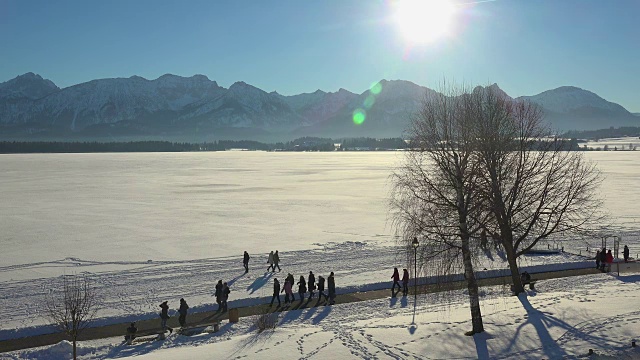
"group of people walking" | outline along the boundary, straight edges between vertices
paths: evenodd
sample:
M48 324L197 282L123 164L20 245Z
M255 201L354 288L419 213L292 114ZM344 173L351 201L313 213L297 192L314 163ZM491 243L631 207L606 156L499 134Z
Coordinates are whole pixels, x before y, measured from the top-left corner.
M393 280L393 284L391 289L392 293L392 297L396 297L402 288L403 296L407 296L408 294L409 273L407 269L403 269L402 286L401 288L400 283L400 278L399 271L397 267L395 267L391 279ZM397 285L397 293L395 290Z
M305 293L309 292L308 302L314 297L316 289L318 292L318 303L324 297L330 306L335 303L335 283L334 274L332 271L326 280L328 291L328 295L324 293L325 287L325 278L322 276L318 276L317 283L314 271L310 271L307 280L302 274L299 278L298 282L295 283L298 287L299 300L302 304L305 298ZM274 277L273 294L270 305L273 306L274 301L278 300L278 307L281 306L280 294L284 292L285 294L285 305L292 304L295 300L295 296L293 291L295 279L293 275L290 272L285 279L284 285L281 287L279 280Z
M170 333L174 330L167 326L167 321L170 317L168 312L169 308L168 301L163 301L159 306L161 309L160 315L161 321L161 327L163 331L169 330ZM178 310L179 316L179 322L181 327L186 326L186 318L189 307L187 303L184 298L180 298L180 305ZM133 322L132 324L133 328L134 326Z
M231 291L229 286L227 282L223 282L222 280L219 280L215 287L215 291L214 295L216 299L216 303L218 304L218 312L226 312L228 309L228 301L229 295Z
M276 250L274 254L274 251L271 251L268 257L267 263L269 264L267 271L272 270L270 271L275 272L275 268L277 267L279 272L281 269L279 265L280 260L278 250Z
M611 252L611 248L607 251L606 247L601 250L598 250L595 257L596 261L596 267L602 271L607 271L606 272L610 271L614 258Z

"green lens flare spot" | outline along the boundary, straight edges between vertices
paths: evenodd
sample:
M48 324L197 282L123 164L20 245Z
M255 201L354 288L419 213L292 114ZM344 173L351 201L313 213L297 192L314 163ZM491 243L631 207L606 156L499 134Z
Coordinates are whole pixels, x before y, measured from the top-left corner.
M365 110L361 109L356 109L353 113L353 120L354 124L358 125L362 124L365 120L366 118L366 114Z
M373 95L368 95L363 104L366 109L370 109L373 105L375 102L375 96Z
M370 88L370 92L375 95L377 95L381 92L382 88L382 84L378 83L380 82L376 82L372 84Z

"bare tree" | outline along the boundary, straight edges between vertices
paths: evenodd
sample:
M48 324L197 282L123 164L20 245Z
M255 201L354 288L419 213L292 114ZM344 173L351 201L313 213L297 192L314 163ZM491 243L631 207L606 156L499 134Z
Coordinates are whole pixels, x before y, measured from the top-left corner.
M492 87L476 89L470 96L477 142L477 161L480 169L481 185L489 219L480 219L485 230L502 244L509 264L516 294L523 291L516 259L533 248L539 241L557 233L576 231L591 227L603 218L597 213L601 203L596 195L600 180L599 172L594 165L585 161L581 152L570 151L565 141L552 137L550 131L543 123L543 113L537 105L508 98L504 93Z
M477 187L477 164L474 160L474 148L475 142L468 99L460 89L449 88L444 93L431 93L426 96L421 108L412 121L409 132L411 143L402 166L392 176L393 189L390 203L394 227L409 254L414 255L411 242L415 236L423 239L420 248L421 263L426 263L425 272L433 272L437 279L447 281L449 276L463 269L467 283L473 329L467 335L484 332L480 306L478 287L473 266L474 249L477 247L472 236L481 229L479 220L482 216Z
M73 358L76 359L76 343L79 335L88 325L95 315L97 310L97 301L95 289L91 284L89 279L85 276L72 275L74 276L63 276L62 289L50 292L47 296L46 301L46 315L51 321L71 338L73 345Z

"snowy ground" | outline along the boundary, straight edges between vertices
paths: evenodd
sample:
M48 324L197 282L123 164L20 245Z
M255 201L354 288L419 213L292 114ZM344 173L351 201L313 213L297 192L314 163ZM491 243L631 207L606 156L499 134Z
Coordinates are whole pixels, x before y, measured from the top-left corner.
M174 309L180 296L186 298L194 311L213 309L213 285L219 278L232 283L231 307L263 303L269 295L273 277L287 274L265 274L267 251L280 249L283 271L299 276L313 270L318 276L336 272L338 292L385 288L393 266L408 267L406 256L397 251L387 221L388 175L398 159L398 153L360 153L284 154L245 152L241 153L1 155L3 202L0 208L1 247L0 257L0 340L54 331L41 316L42 302L47 291L56 287L61 275L87 273L94 279L102 302L96 325L157 317L157 305L166 299ZM377 348L387 345L394 351L408 338L406 359L442 344L434 334L446 334L452 345L461 347L471 339L459 336L468 326L464 299L458 296L452 305L435 304L429 298L419 302L433 307L418 307L416 332L408 334L405 316L412 303L381 301L289 313L275 333L257 336L246 318L239 325L227 326L222 334L154 343L134 348L120 348L100 341L87 346L85 358L119 357L137 354L162 355L155 348L215 343L219 344L193 348L230 357L254 357L261 346L265 357L276 356L283 349L294 358L320 354L352 354L365 358L394 356ZM640 252L639 212L640 192L633 186L640 176L637 158L640 152L588 152L587 156L598 163L606 178L602 188L606 207L614 217L615 234L630 246L632 256ZM491 338L477 339L480 352L485 344L494 358L509 354L529 356L520 342L509 345L493 339L514 339L515 333L534 335L545 320L537 313L533 329L517 327L528 321L508 325L505 319L523 317L508 311L524 311L522 303L511 297L502 298L503 289L487 290L484 305L492 324L506 323L487 328ZM563 291L590 291L584 306L594 303L580 318L560 317L567 323L577 327L591 312L604 317L609 304L601 297L614 287L638 286L637 277L621 283L609 277L593 277L608 284L599 292L594 288L566 287L566 282L528 297L538 311L555 296L564 304L552 313L574 313ZM601 245L601 238L555 238L540 247L564 247L568 252L583 253ZM523 257L519 265L551 267L555 264L580 264L585 258L567 254ZM59 358L50 350L40 353L23 350L12 357ZM505 262L498 258L478 263L478 269L506 269ZM246 276L241 269L242 250L252 253L251 272ZM609 342L604 334L595 334L604 349ZM452 358L441 350L434 352L432 358ZM592 277L579 282L578 286L592 284ZM544 337L530 344L541 348ZM626 313L624 309L615 309L615 317ZM348 331L329 326L342 323ZM476 352L458 357L478 357ZM364 314L359 321L353 314ZM66 352L64 343L57 348ZM175 357L189 358L191 353ZM541 353L531 352L534 359ZM541 283L555 284L558 280Z
M80 359L124 358L147 359L208 359L215 358L236 359L249 358L272 359L312 358L409 359L574 359L578 358L615 359L640 359L640 347L631 348L631 341L638 341L640 333L640 273L630 273L619 277L603 274L540 281L533 291L519 297L508 296L508 288L497 286L483 289L481 301L485 333L470 337L463 335L470 327L468 304L464 291L454 291L446 298L441 295L420 295L415 310L413 298L391 298L343 305L296 310L280 314L277 329L258 333L253 318L242 318L238 324L225 324L218 333L190 336L172 335L163 341L154 341L130 346L121 344L120 337L83 343L79 347ZM8 359L68 359L70 344L60 343L54 346L1 354ZM587 357L588 349L593 349L598 356Z

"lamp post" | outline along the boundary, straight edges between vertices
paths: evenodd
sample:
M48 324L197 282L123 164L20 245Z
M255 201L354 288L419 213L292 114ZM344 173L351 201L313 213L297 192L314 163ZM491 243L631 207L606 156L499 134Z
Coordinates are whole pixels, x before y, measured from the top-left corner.
M419 241L418 240L415 236L411 244L414 250L414 304L416 300L417 298L417 249L419 245Z

